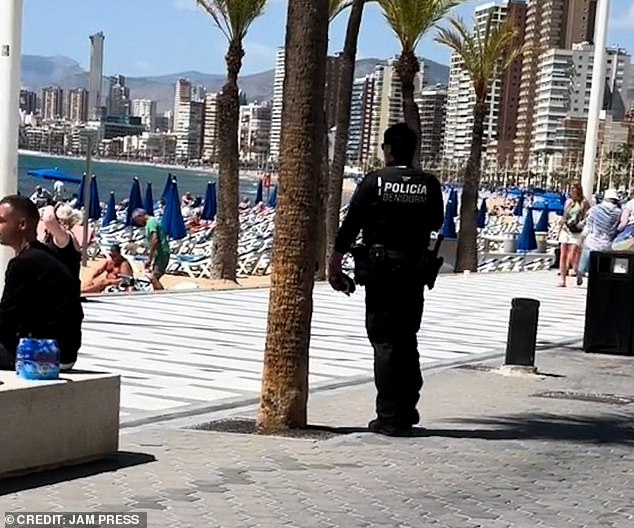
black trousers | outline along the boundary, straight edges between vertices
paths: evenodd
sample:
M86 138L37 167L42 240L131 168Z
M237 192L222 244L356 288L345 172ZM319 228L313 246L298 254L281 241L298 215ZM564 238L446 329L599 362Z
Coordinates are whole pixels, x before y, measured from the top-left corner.
M374 349L374 373L377 392L376 405L377 417L382 421L400 426L410 426L418 423L419 417L416 408L423 382L420 366L417 344L417 334L420 328L424 302L424 286L418 274L397 271L370 278L366 286L366 326L368 337Z

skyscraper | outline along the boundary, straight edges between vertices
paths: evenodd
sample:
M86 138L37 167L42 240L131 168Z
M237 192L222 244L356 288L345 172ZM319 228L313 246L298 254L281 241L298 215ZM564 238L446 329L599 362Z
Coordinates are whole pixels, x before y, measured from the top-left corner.
M596 0L528 0L525 39L525 46L537 52L527 54L523 57L515 145L515 165L521 168L527 168L529 159L533 132L535 108L535 94L537 89L538 66L541 54L550 49L571 49L573 44L592 40L595 24Z
M126 78L122 75L116 75L110 78L110 83L107 104L108 112L108 116L123 118L130 115L130 93L129 89L126 85Z
M42 94L42 116L44 120L52 120L61 119L63 116L63 89L57 86L52 86L43 89Z
M218 142L218 128L217 107L218 93L207 93L205 97L204 108L204 112L203 147L202 158L204 161L212 164L217 162Z
M102 115L102 86L103 68L104 36L103 31L90 36L91 47L89 81L89 97L88 101L89 119L94 120L100 119Z
M280 151L281 132L282 122L283 92L283 88L285 72L285 50L282 48L277 51L274 80L271 125L270 140L270 158L275 161L278 159Z
M19 99L19 109L27 114L35 114L37 107L37 93L32 91L21 89Z
M444 134L446 118L447 96L447 90L440 86L435 88L431 87L422 90L416 101L419 108L421 132L421 153L420 158L422 163L434 165L441 159L442 154Z
M367 162L367 155L369 147L373 104L375 79L373 75L365 75L367 76L355 80L353 86L351 104L349 135L347 149L347 162L352 165L360 167L364 167Z
M85 123L88 118L88 91L83 88L77 88L69 91L68 98L68 108L67 115L69 120L74 123Z
M131 111L133 116L141 118L141 122L145 125L147 130L152 132L156 130L157 107L156 101L148 99L133 99L131 106Z

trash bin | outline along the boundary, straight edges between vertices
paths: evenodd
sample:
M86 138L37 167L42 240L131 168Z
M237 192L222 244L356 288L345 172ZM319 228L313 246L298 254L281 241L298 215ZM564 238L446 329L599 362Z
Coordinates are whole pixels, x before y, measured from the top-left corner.
M536 252L542 254L546 253L547 251L547 233L536 233L536 239L537 247Z
M634 355L634 253L605 251L605 252L591 252L588 280L586 303L586 311L583 348L586 352L604 353L622 355Z
M511 235L506 235L503 241L503 253L514 253L517 251L518 237L514 234L509 234Z

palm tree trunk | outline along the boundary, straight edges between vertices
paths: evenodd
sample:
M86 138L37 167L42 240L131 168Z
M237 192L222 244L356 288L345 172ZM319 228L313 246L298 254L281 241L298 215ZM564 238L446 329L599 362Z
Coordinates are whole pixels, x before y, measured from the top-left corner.
M238 75L241 68L244 52L241 42L231 41L226 57L228 74L227 81L218 97L218 123L222 123L218 139L218 159L219 165L218 188L218 208L214 233L211 277L217 279L236 280L237 264L237 252L239 232L239 152L238 141L239 119Z
M258 429L265 432L304 427L307 419L308 380L308 360L314 279L316 216L316 204L322 152L322 141L320 121L323 112L329 5L329 0L295 0L288 3L286 39L286 56L280 161L279 170L280 191L275 224L270 298L260 406L257 419Z
M417 141L417 145L412 163L413 167L420 167L420 139L421 133L419 109L414 100L415 88L414 84L416 76L420 70L420 62L413 51L403 51L397 62L396 66L397 72L401 81L402 89L403 113L406 124L416 133Z
M484 123L487 112L487 105L483 100L475 103L473 112L474 118L470 156L465 170L460 215L460 226L457 253L456 271L461 272L467 270L473 272L477 271L478 258L477 249L477 205L480 181L481 162L484 132Z
M326 120L326 114L324 110L320 124L320 135L322 139L322 151L317 202L317 211L316 215L317 221L316 246L316 273L315 278L318 282L326 279L327 260L326 257L327 232L326 214L327 208L329 177L329 143L328 130Z
M364 7L366 0L353 0L348 21L344 48L339 60L341 71L340 84L337 90L337 111L333 161L330 171L327 193L328 192L326 216L326 235L327 239L325 259L327 263L333 251L335 239L339 226L342 195L342 189L350 122L350 116L352 92L354 81L354 69L357 52L358 38Z

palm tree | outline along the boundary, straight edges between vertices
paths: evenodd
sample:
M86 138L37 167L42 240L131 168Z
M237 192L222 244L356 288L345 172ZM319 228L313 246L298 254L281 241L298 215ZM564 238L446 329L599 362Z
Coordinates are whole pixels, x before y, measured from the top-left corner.
M257 428L265 433L305 426L308 391L308 359L314 278L316 218L319 169L322 156L322 122L328 31L329 0L294 0L288 3L285 56L284 99L282 113L282 128L279 171L280 191L275 223L271 285L261 398L257 421Z
M330 170L327 193L326 224L326 247L325 262L328 262L333 251L336 234L339 226L343 178L346 158L346 149L348 141L352 92L354 80L354 70L357 51L358 37L363 14L363 9L367 0L353 0L350 4L351 8L347 26L344 48L340 58L340 84L337 90L337 110L333 160Z
M396 63L396 69L402 85L403 110L405 121L411 129L416 132L418 146L420 146L420 120L418 107L414 100L416 75L420 72L420 62L415 52L419 43L427 31L446 15L446 14L463 0L377 0L389 25L401 43L402 51ZM417 168L420 164L420 151L417 147L413 162Z
M470 156L465 170L460 215L460 226L457 255L456 271L476 271L478 262L477 253L477 204L480 181L481 162L484 134L484 122L488 111L487 96L491 83L511 66L511 64L527 51L517 43L517 32L510 19L503 23L495 21L491 12L483 30L471 31L461 18L450 18L450 27L440 29L436 41L449 47L460 59L472 82L475 95L475 101L473 109L473 123Z
M255 19L263 13L266 0L197 0L197 4L201 6L211 17L216 26L222 31L228 42L228 49L225 59L227 66L227 79L217 100L218 110L217 119L221 124L218 140L218 160L219 166L218 187L219 199L213 243L212 278L235 280L237 271L237 251L239 232L239 151L238 147L239 103L238 78L244 55L243 43L249 28Z

